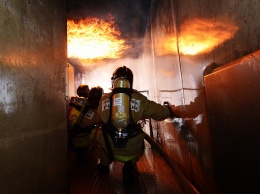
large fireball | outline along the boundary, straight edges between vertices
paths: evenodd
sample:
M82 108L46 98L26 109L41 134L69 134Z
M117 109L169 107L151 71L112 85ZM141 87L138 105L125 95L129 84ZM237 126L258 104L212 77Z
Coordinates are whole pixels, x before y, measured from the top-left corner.
M96 18L85 18L77 22L73 20L67 20L67 30L68 52L68 58L91 59L102 59L107 58L111 59L120 58L125 50L129 47L125 45L125 40L121 38L121 34L112 17L108 20L104 20Z

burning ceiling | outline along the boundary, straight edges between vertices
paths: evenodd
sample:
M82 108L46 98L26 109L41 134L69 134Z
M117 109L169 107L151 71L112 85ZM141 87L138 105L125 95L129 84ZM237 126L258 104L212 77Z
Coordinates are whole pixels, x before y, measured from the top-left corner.
M121 1L113 0L70 0L68 8L68 19L67 23L68 43L68 56L71 60L76 58L83 63L89 63L105 59L115 59L127 57L134 58L138 57L142 51L142 43L150 7L150 1L146 0L119 0Z
M106 20L92 17L92 18L87 17L82 19L77 22L73 20L68 20L67 24L68 44L68 58L74 57L79 58L85 60L95 60L107 58L113 59L122 58L123 54L129 47L126 42L121 36L121 33L118 28L112 16L111 16Z
M67 27L68 33L68 56L70 60L75 59L85 64L94 63L101 60L107 59L138 58L143 49L143 40L148 20L151 3L153 1L147 0L69 0L68 23ZM208 18L192 18L178 25L178 37L173 29L172 32L163 31L164 27L166 29L176 28L171 24L170 26L162 20L166 17L159 17L157 25L159 30L153 29L155 36L153 37L155 53L160 56L179 53L186 55L195 55L209 52L226 41L232 38L239 28L231 21L216 18L212 19ZM160 35L155 35L157 31Z
M216 47L222 44L226 41L232 38L239 28L231 21L226 21L214 19L198 18L194 18L182 23L180 27L180 32L178 35L178 49L180 54L189 55L195 55L203 53L208 53ZM167 33L162 37L161 35L156 41L156 51L158 55L177 54L176 38L176 34Z

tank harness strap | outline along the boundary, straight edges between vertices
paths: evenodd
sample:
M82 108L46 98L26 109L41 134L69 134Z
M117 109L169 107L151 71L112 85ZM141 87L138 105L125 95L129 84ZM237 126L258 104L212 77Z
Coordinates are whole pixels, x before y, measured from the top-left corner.
M81 127L81 126L84 116L88 111L90 107L90 105L86 105L83 109L80 116L78 120L74 126L71 130L72 135L77 135L81 133L85 133L87 132L89 133L94 126L95 128L95 125L82 128Z
M133 137L137 135L141 132L141 128L140 125L136 125L128 126L128 128L123 130L122 132L122 136L124 136L120 138L118 137L119 135L117 131L118 130L112 127L114 126L110 125L108 127L109 129L107 131L111 138L113 142L114 146L114 147L119 148L124 148L126 146L128 139Z
M82 106L81 108L81 105L78 105L72 102L71 103L70 101L69 106L76 108L77 110L81 110Z
M110 115L107 123L105 124L107 133L109 134L112 140L115 147L118 148L124 148L126 145L129 138L133 137L138 134L143 130L141 130L141 126L135 123L132 117L132 112L130 109L129 120L130 118L128 126L124 129L122 131L123 138L119 138L119 135L117 129L112 125L111 118L112 112L112 108L110 108ZM118 93L126 93L130 98L130 103L131 101L131 94L134 92L133 89L129 88L114 88L110 97L110 101L112 106L112 98L113 94Z
M111 96L112 98L113 94L121 93L125 93L126 94L131 98L131 94L133 93L133 89L129 88L113 88Z

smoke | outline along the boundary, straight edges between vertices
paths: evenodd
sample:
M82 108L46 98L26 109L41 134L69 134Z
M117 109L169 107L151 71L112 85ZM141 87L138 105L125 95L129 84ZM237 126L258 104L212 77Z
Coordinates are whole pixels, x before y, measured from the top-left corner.
M151 64L147 61L144 62L145 59L143 57L138 59L128 58L120 59L107 61L106 63L98 64L98 63L90 67L86 68L84 72L85 82L91 87L97 86L101 86L104 90L105 93L110 92L110 89L112 85L111 81L111 77L112 77L114 71L119 67L125 66L132 70L134 76L133 87L135 89L140 90L138 91L148 90L149 86L149 81L143 81L146 80L150 80L146 78L146 74L144 64Z
M158 94L157 89L158 87L165 90L172 90L176 89L174 83L178 81L171 79L172 75L178 71L174 71L176 66L171 63L172 60L166 59L168 62L164 67L164 58L160 57L160 67L154 67L153 57L149 56L149 52L144 53L145 45L146 43L149 49L149 41L144 43L151 3L153 1L147 0L86 0L69 0L68 19L79 20L88 17L94 17L106 20L109 14L113 15L113 18L117 25L122 37L130 47L120 59L105 59L97 61L84 61L73 58L69 58L69 62L75 69L75 74L78 81L76 87L81 83L78 82L83 81L91 87L97 86L101 86L106 93L110 92L111 84L111 77L115 69L122 66L125 66L131 69L134 75L133 88L139 91L147 92L147 94L151 100L158 100ZM156 76L156 74L163 75L161 76Z

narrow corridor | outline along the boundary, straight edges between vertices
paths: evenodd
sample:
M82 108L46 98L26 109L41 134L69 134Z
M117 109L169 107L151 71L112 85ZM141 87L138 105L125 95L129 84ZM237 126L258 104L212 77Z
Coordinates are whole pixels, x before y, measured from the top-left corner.
M143 156L137 164L140 172L139 181L134 184L128 185L123 184L122 177L122 171L123 163L117 162L113 162L110 166L110 174L99 174L96 170L96 164L98 163L98 159L96 149L92 150L92 152L86 154L80 159L76 158L74 154L70 152L70 194L87 194L89 193L94 194L107 193L112 194L116 193L120 194L124 193L131 194L129 193L166 194L180 194L185 193L181 187L177 178L171 169L160 155L155 149L151 149L147 143Z

